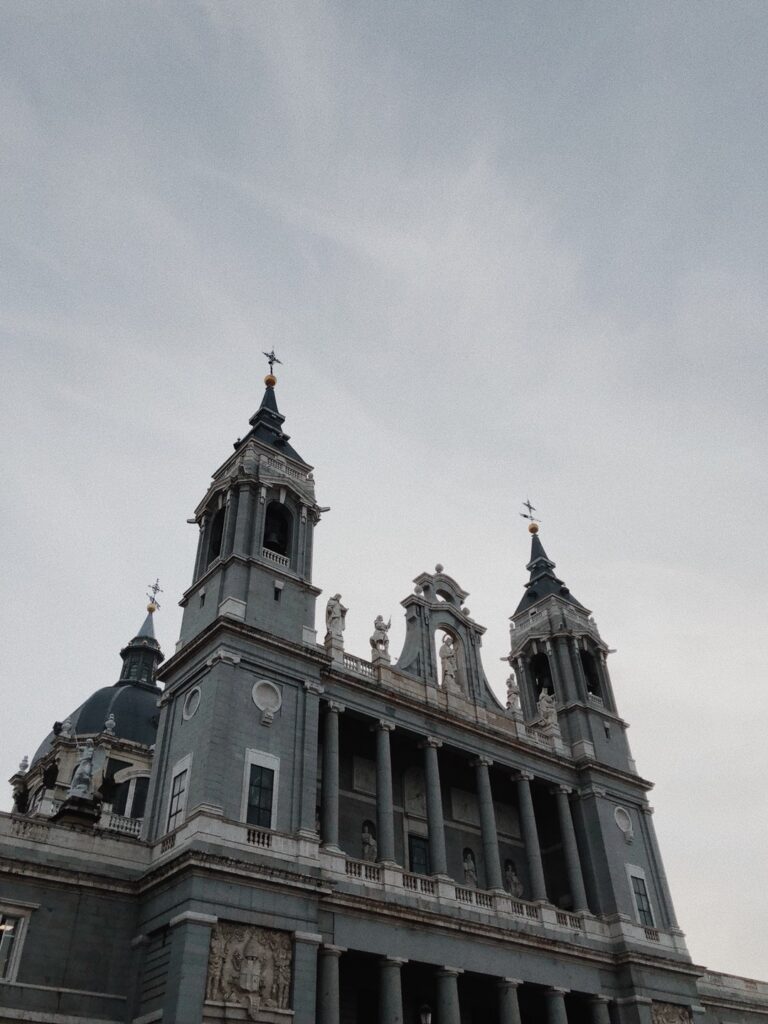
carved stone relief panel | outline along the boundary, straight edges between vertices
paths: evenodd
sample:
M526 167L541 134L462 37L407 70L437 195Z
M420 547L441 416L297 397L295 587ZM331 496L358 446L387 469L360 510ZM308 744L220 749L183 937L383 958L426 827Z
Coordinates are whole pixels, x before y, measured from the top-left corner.
M407 814L426 818L426 791L424 773L420 768L413 766L405 770L403 777L404 799L404 808Z
M212 931L206 989L206 1001L222 1002L234 1007L241 1007L250 1021L262 1020L261 1011L287 1010L289 1005L292 967L292 947L290 934L280 931L220 921Z
M516 807L505 803L494 802L494 806L497 826L497 830L500 834L517 838L521 838L521 832L518 812Z
M451 800L451 809L453 820L476 826L479 826L480 822L478 803L477 797L474 793L456 788L451 788L450 792Z
M691 1024L692 1020L690 1008L674 1004L658 1002L654 1001L652 1005L652 1024Z

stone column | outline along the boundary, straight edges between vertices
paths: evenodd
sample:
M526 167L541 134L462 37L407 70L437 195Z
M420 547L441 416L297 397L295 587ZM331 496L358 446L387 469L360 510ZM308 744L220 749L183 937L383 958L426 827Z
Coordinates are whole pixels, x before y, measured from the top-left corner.
M339 832L339 716L344 710L343 705L329 700L324 720L324 738L322 760L323 766L321 812L322 839L323 845L338 851Z
M575 831L573 823L569 801L569 795L572 791L570 787L561 784L555 791L557 803L561 836L562 840L570 891L573 901L573 910L578 911L588 911L588 907Z
M551 987L545 990L545 996L547 1007L547 1024L568 1024L568 1021L565 1004L564 997L569 990L556 987Z
M545 641L545 649L549 664L550 672L552 683L553 695L558 704L566 702L567 698L565 683L562 677L556 651L551 640Z
M433 737L427 737L423 743L426 783L426 794L428 825L428 838L431 874L447 876L447 866L442 799L437 749L442 745L442 741Z
M252 540L251 535L253 517L254 497L253 487L244 482L240 487L240 492L238 496L237 515L233 549L235 553L248 557L251 553Z
M224 558L232 552L233 547L237 515L238 497L239 493L237 489L233 487L228 490L226 498L226 509L222 540L222 546L221 554Z
M437 987L437 1024L461 1024L459 999L457 982L458 976L462 972L458 969L445 967L436 971Z
M317 769L320 698L324 689L322 685L312 680L304 680L304 720L303 753L301 764L302 773L299 818L299 832L312 838L316 837Z
M482 755L473 762L475 768L486 876L487 888L503 890L503 884L500 861L496 822L489 771L492 761L489 757Z
M394 723L380 719L376 726L377 756L376 764L377 830L378 859L382 862L395 862L393 791L390 740L390 732L394 730Z
M168 980L163 999L163 1018L170 1021L202 1020L208 969L211 931L217 920L216 916L187 911L172 918L169 923L171 931L171 945L167 976Z
M207 525L210 517L207 512L202 515L199 524L199 529L198 546L194 574L195 583L203 573L205 568L205 554L207 550L207 542L208 538L207 531Z
M581 659L581 649L578 638L571 638L570 651L571 659L579 693L579 698L584 701L588 701L589 697L588 687L583 665Z
M318 981L317 1024L340 1024L339 962L342 953L346 951L343 947L331 945L323 945L319 951Z
M499 1024L521 1024L521 1020L517 990L521 983L518 979L504 978L497 981L499 1009Z
M610 1016L609 1009L610 997L602 995L596 995L589 999L592 1024L610 1024Z
M294 937L292 993L293 1024L316 1024L316 1000L318 984L318 949L323 937L317 933L309 933L296 931Z
M548 901L539 841L530 786L533 774L521 770L516 779L521 825L526 852L531 889L531 895L534 900Z
M520 655L516 658L518 685L520 691L521 707L524 718L530 720L534 715L536 710L534 701L533 687L528 677L526 662L524 656Z
M403 1012L401 977L401 966L407 961L399 958L391 957L385 957L380 962L380 1003L379 1024L403 1024L404 1019Z

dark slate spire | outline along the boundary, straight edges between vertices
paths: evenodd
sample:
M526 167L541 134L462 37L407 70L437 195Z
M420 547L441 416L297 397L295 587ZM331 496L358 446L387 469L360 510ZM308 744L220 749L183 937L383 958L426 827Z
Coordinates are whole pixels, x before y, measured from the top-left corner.
M525 593L515 612L515 615L531 607L544 598L551 596L556 596L580 608L584 607L571 595L567 586L554 574L555 564L547 555L538 534L538 523L530 523L529 530L532 536L531 555L530 560L526 567L530 574L529 582L525 585Z
M147 606L147 615L138 633L120 652L123 662L120 678L115 685L120 686L131 684L155 689L154 676L156 668L164 658L159 643L155 637L153 616L158 607L153 599Z
M249 421L252 426L251 436L273 448L279 453L307 465L297 452L288 444L289 436L283 432L282 428L285 418L278 410L275 394L276 377L271 373L264 378L266 388L260 407Z

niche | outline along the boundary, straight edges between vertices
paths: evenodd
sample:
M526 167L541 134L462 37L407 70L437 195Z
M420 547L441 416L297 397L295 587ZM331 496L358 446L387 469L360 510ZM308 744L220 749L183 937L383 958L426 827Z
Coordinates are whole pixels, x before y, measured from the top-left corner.
M588 693L602 699L599 675L594 655L590 651L580 650L580 657L586 681Z
M550 694L554 695L554 687L552 679L551 670L548 656L541 652L534 655L530 661L530 670L535 689L535 700L538 701L544 689L548 689Z
M211 522L209 535L208 552L206 566L210 564L215 559L219 557L221 553L225 512L225 507L221 506L215 513Z
M271 501L266 509L263 544L264 548L285 557L290 557L290 550L292 535L292 515L286 506L277 501Z

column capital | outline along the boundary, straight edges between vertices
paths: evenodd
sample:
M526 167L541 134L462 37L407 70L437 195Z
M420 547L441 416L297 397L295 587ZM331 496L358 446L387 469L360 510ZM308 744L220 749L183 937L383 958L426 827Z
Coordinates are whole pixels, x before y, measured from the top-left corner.
M545 990L546 994L550 994L559 996L563 997L571 991L570 989L562 987L556 986L548 986Z
M571 795L574 791L572 787L566 784L561 783L552 788L552 793L561 793L567 796Z
M464 973L465 969L445 966L447 967L438 968L435 973L439 977L447 977L451 976L456 977Z
M438 750L443 744L442 740L433 736L426 736L420 741L418 745L420 749L424 749L430 747Z
M594 1004L608 1004L612 1001L612 997L602 994L591 994L589 997L589 1001Z
M303 942L307 944L321 945L323 940L321 934L301 931L294 931L293 934L295 941L299 942Z
M516 988L520 986L525 983L521 979L506 977L497 979L497 983L499 986L503 986Z
M494 763L492 758L485 754L481 754L471 759L469 764L473 767L479 767L483 766L487 767L491 767Z
M410 961L406 958L397 957L393 956L386 955L382 957L382 963L385 964L390 963L398 967L398 968Z
M336 957L340 957L343 953L347 952L347 947L343 947L332 944L322 944L320 948L320 953L330 955Z
M386 719L380 719L370 726L371 731L380 731L393 732L396 727L393 721Z
M654 807L648 804L644 805L641 805L639 809L642 813L650 816L654 814Z
M171 918L169 922L169 927L173 928L181 924L196 924L211 927L216 925L219 919L216 915L212 915L189 911L185 911Z
M327 705L328 711L339 714L345 712L345 706L339 702L332 700L328 700Z
M512 777L513 781L525 781L529 782L533 781L534 777L533 773L527 770L520 769L513 772Z
M303 682L304 689L309 693L320 695L323 693L325 688L317 681L309 679L305 679Z

